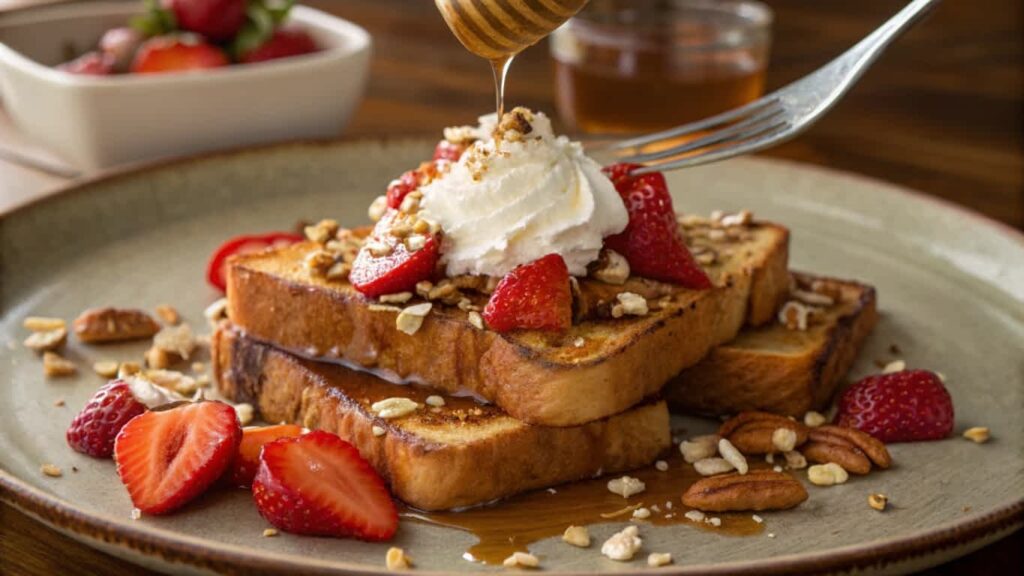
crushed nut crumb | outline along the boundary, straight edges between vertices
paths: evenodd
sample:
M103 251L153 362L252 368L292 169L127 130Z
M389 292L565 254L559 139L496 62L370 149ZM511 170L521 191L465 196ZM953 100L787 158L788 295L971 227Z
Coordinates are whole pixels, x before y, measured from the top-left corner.
M409 335L414 335L421 327L425 318L430 312L433 305L429 301L404 308L398 315L396 319L396 326L399 331Z
M633 511L632 517L635 519L646 519L650 517L651 513L650 509L645 507L641 507Z
M410 560L406 555L403 549L396 547L390 547L386 554L385 560L386 568L389 570L402 570L410 568L411 564Z
M663 460L659 460L655 462L655 467L658 471L663 472L667 471L669 468L669 466L667 462Z
M65 400L62 396L61 398L56 399L53 404L56 407L61 407L65 406Z
M142 511L138 508L133 508L130 514L130 516L133 521L138 520L140 519L142 515Z
M707 520L707 524L708 523L715 527L720 527L722 523L721 519L718 517L712 517Z
M403 417L416 411L421 405L410 399L403 397L391 397L371 404L371 410L376 413L378 417L385 419L390 419Z
M672 555L669 553L651 553L648 557L648 566L653 567L661 567L672 563Z
M434 407L438 407L445 406L446 403L444 398L438 395L430 395L425 399L425 403L430 406Z
M963 437L979 444L987 442L990 438L990 430L986 427L971 427L964 431Z
M793 330L805 331L807 329L811 310L810 308L799 302L791 300L785 303L778 313L778 321L788 329Z
M279 533L277 529L271 528L267 528L263 530L262 535L264 537L274 537L278 536Z
M539 561L537 557L531 554L517 551L508 557L503 561L503 566L508 567L518 567L535 568L539 566Z
M621 561L628 561L632 559L642 546L642 540L639 536L639 531L636 525L630 525L612 536L604 542L601 549L601 553L612 560Z
M586 548L590 546L591 541L588 528L584 526L576 526L571 525L563 532L562 540L570 545L582 548Z
M42 317L26 317L23 321L23 327L33 332L47 332L62 329L67 329L66 321L60 318Z
M320 245L324 245L337 234L339 227L338 222L332 219L324 219L314 225L304 227L304 235L311 241Z
M809 427L817 427L825 424L827 420L824 415L818 412L814 411L809 411L804 415L803 420L804 424Z
M117 361L107 360L93 362L92 368L95 373L100 376L106 378L114 378L118 374L119 364Z
M693 463L694 468L701 476L711 476L728 472L734 470L735 466L727 460L723 458L713 457L709 457L697 461Z
M484 330L484 324L483 319L480 313L472 310L468 312L468 320L471 325L480 330Z
M703 522L706 516L702 511L698 510L688 510L684 515L685 518L691 521L696 522Z
M60 478L63 474L61 468L53 464L48 463L42 465L40 469L41 473L49 477Z
M643 316L649 313L649 308L646 300L643 296L630 292L623 292L616 295L618 303L613 306L611 314L615 318L620 318L625 315Z
M212 303L204 309L203 315L211 325L216 325L221 320L227 318L227 307L228 303L227 298L220 298Z
M179 312L173 307L169 305L164 304L156 307L155 310L156 314L163 320L165 324L172 325L177 325L181 319Z
M686 462L691 464L704 459L713 457L717 454L719 437L716 435L703 435L681 442L679 446L680 451Z
M32 332L23 342L26 347L36 352L43 352L52 351L60 348L66 343L68 334L66 328L58 328L53 330Z
M43 367L44 375L48 377L64 377L74 375L77 371L75 364L54 352L46 351L43 355Z
M884 511L887 507L888 501L888 497L881 493L873 493L868 496L867 500L870 507L878 511Z
M804 455L798 451L793 451L789 452L785 452L784 455L787 466L792 469L802 469L807 467L807 461Z
M831 462L830 463L815 465L808 468L808 478L811 483L820 486L827 486L845 483L848 479L848 473L838 464Z
M595 270L592 275L597 280L608 284L617 285L623 285L630 276L630 267L625 257L611 249L607 249L602 252L601 267Z
M741 476L748 473L749 468L746 459L727 438L721 438L718 444L718 448L723 458L733 466Z
M750 518L756 523L760 524L764 521L762 517L756 514L755 514Z
M195 349L198 344L192 330L188 324L182 324L178 326L170 326L162 328L153 338L153 347L167 351L175 354L182 359L187 360Z
M581 348L585 345L586 341L583 337L576 337L573 341L573 346L577 348Z
M122 362L118 368L117 375L118 378L125 378L137 374L141 371L141 366L139 363L132 361L125 361L127 362Z
M722 226L726 227L741 226L749 225L753 220L753 213L749 210L741 210L740 212L732 214L724 215L718 220Z
M233 406L239 419L240 424L244 426L252 422L254 415L254 407L248 403L241 403Z
M382 195L375 198L370 205L368 211L368 215L371 221L376 222L380 220L388 209L386 196Z
M390 304L402 304L408 302L414 295L410 292L400 292L398 293L381 295L378 299L381 303Z
M792 451L795 449L797 441L797 436L795 430L788 428L776 428L772 434L772 443L774 448L782 453Z
M643 492L646 488L646 484L642 481L636 478L628 476L624 476L614 479L608 481L607 487L610 492L620 495L624 498L628 498L633 495Z
M886 364L883 368L883 373L886 374L898 372L902 371L906 369L906 365L905 361L901 360L897 360Z

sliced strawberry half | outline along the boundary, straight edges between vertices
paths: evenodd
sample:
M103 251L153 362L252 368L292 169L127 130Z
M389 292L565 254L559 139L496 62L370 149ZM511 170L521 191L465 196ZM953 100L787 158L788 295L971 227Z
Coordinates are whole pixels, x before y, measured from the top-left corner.
M936 373L925 370L905 370L899 372L870 376L859 381L845 391L839 399L835 424L861 430L884 442L912 442L944 439L952 432L954 424L954 410L951 396Z
M176 72L217 68L226 66L230 63L224 51L194 35L178 35L174 36L160 36L149 39L136 52L131 68L131 72L141 74Z
M275 440L282 438L300 436L303 432L303 427L296 425L282 424L280 425L248 427L244 428L241 441L231 467L225 477L228 483L233 486L247 488L251 487L259 465L259 456L264 445Z
M423 247L413 251L408 248L405 241L388 233L399 213L390 209L375 226L371 235L358 254L353 264L349 279L355 289L366 296L371 297L414 290L416 284L432 277L439 255L439 239L433 235L426 235ZM371 248L372 244L386 247L386 254L375 256Z
M440 161L457 162L466 149L466 145L453 143L446 140L442 140L436 145L433 157L433 161Z
M397 179L390 184L387 189L386 195L387 207L398 210L405 197L411 192L419 188L420 184L420 175L418 170L411 170L404 173Z
M166 409L147 412L133 419L124 426L116 439L114 452L118 473L128 491L134 506L145 513L157 515L173 511L206 491L230 466L242 436L242 432L234 408L222 402L205 401L196 403L187 403Z
M572 321L572 299L568 269L562 257L557 254L550 254L531 263L517 267L501 279L491 296L482 314L489 328L497 332L505 332L517 329L530 329L556 331L568 329Z
M677 218L664 176L658 172L634 176L631 172L641 166L632 164L615 164L604 169L622 198L629 215L629 223L622 233L608 237L604 242L607 247L623 255L629 263L632 272L641 277L678 284L691 289L706 289L711 287L711 281L692 256L679 230Z
M222 292L226 290L227 259L232 255L257 252L272 247L279 247L289 245L303 240L303 236L298 234L283 232L273 232L273 233L253 235L244 235L231 238L216 249L207 266L207 281Z
M108 458L113 454L116 437L123 427L134 418L146 411L146 406L137 400L126 382L118 379L110 381L99 389L82 410L72 421L66 433L66 440L70 447L76 451L97 458Z
M259 512L273 525L283 530L298 534L359 538L373 541L390 539L397 530L398 522L396 507L382 479L353 446L333 434L323 431L314 431L298 437L278 439L263 446L259 469L253 483L253 494Z

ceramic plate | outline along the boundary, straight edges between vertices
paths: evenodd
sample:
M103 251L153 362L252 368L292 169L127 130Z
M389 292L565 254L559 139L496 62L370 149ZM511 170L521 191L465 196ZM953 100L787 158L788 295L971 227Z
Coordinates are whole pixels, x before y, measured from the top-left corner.
M950 206L875 181L787 163L745 159L668 175L679 209L701 213L746 208L791 227L793 267L870 282L878 288L883 316L851 376L876 372L873 360L886 357L891 344L898 344L908 365L943 371L956 404L957 432L949 441L891 446L896 467L831 488L810 487L811 499L795 511L764 514L767 529L756 537L731 537L683 526L641 528L646 551L671 551L677 562L662 573L827 572L855 568L902 572L935 564L969 552L1020 527L1024 514L1024 242L1018 233ZM88 369L94 359L139 359L146 344L97 348L70 343L68 353L81 367L77 378L45 380L37 357L21 346L23 316L37 314L74 318L83 308L103 304L150 308L170 302L196 327L205 327L200 311L217 296L202 279L206 258L222 239L238 233L291 228L297 220L334 216L347 226L365 222L367 204L392 178L430 153L430 142L340 143L277 146L181 161L102 178L6 215L0 223L2 306L0 360L0 495L34 516L95 547L163 570L347 572L382 571L387 544L287 536L261 538L265 524L244 492L212 493L172 517L130 519L131 505L111 462L82 457L65 447L64 428L102 380ZM460 558L473 537L456 530L404 522L395 542L415 558L419 572L475 571L483 568ZM644 557L627 564L607 560L594 549L574 549L551 537L530 547L550 572L630 571L646 568ZM958 437L963 428L977 425L990 426L995 439L980 446ZM866 496L875 491L888 494L894 507L881 515L867 506ZM597 543L622 527L614 522L591 529ZM40 474L42 463L55 463L66 471L61 479ZM710 430L714 422L683 421L690 431Z

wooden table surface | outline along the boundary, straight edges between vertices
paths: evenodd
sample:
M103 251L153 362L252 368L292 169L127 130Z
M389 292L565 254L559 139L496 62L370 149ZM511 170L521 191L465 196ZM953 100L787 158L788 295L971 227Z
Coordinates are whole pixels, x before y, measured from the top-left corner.
M836 109L804 136L770 151L766 155L828 166L902 184L961 204L1019 229L1024 227L1024 4L1020 0L976 0L972 2L949 1L894 46ZM357 22L372 32L376 43L369 91L346 135L360 137L405 134L437 135L443 126L471 122L493 104L488 65L467 54L450 35L429 0L318 0L306 2ZM905 3L897 0L766 0L776 11L775 37L769 75L769 88L780 86L811 71L845 49ZM0 574L146 574L150 573L73 542L0 503ZM543 45L523 53L512 67L508 96L511 102L553 112L551 62ZM1024 537L1020 531L1006 540L930 572L936 574L1021 573ZM0 211L61 187L67 181L0 160ZM0 112L0 145L32 151L31 145L18 137ZM0 0L0 9L30 0Z

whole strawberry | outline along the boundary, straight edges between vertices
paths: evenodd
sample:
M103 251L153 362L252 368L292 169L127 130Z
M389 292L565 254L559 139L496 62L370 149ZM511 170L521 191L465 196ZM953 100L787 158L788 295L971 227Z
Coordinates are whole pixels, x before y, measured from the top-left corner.
M232 39L241 29L246 19L247 0L168 0L166 3L173 13L181 29L198 33L214 41L224 41Z
M298 29L280 28L275 30L270 38L260 46L240 56L239 60L244 63L251 63L262 62L313 53L319 50L313 38L306 32Z
M66 438L70 447L76 451L97 458L108 458L112 455L116 436L129 421L146 411L146 407L134 397L128 384L122 380L113 380L99 389L82 410L72 421L66 433Z
M710 279L693 258L680 233L677 218L664 176L658 172L639 175L631 173L641 166L630 164L618 164L604 168L604 172L608 175L622 199L629 215L629 223L623 232L609 237L604 241L607 247L623 255L627 260L633 273L641 277L678 284L691 289L706 289L711 287Z
M941 380L935 373L924 370L905 370L898 372L872 376L862 379L843 393L839 400L835 423L841 426L856 428L884 442L904 442L937 440L945 438L951 433L954 425L954 410L952 400Z

